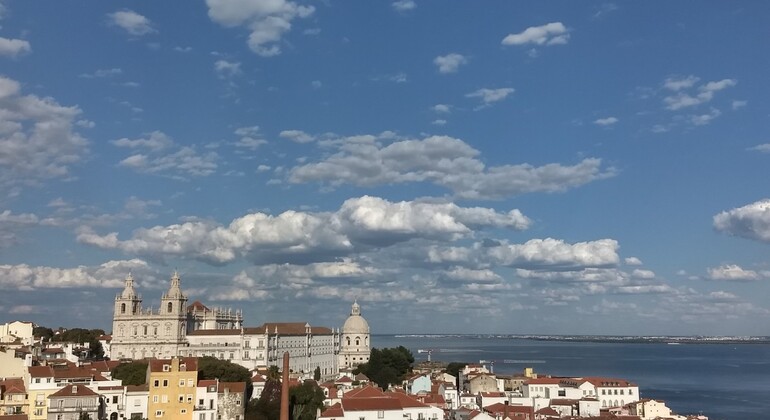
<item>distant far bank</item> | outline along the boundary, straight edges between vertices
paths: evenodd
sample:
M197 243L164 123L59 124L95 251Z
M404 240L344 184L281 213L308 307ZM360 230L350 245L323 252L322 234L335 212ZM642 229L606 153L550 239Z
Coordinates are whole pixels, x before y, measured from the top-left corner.
M686 344L770 344L770 336L633 336L581 335L534 335L512 334L373 334L373 336L402 338L443 339L449 338L478 339L523 340L548 341L579 342L614 343L665 343L673 345Z

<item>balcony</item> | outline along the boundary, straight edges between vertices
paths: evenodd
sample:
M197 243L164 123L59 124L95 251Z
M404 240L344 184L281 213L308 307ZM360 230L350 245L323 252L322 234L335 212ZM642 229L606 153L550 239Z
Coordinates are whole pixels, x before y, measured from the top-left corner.
M49 407L48 412L50 414L67 413L90 412L98 412L98 406L75 406L73 407Z

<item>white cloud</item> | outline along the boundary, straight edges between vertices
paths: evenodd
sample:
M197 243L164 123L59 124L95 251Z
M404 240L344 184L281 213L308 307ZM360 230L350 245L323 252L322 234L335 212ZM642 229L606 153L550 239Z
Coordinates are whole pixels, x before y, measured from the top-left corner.
M442 126L446 124L448 122L444 119L436 119L431 122L432 125Z
M469 283L499 283L503 280L498 274L491 270L487 269L482 269L478 270L461 267L453 267L452 269L443 272L442 275L445 278L453 281L457 281Z
M752 147L747 150L762 152L763 153L770 153L770 143L766 143L764 144L760 144Z
M713 226L718 231L732 235L766 242L770 242L770 199L764 199L741 207L719 213L713 217Z
M292 168L289 172L289 181L293 183L315 182L328 183L332 186L347 184L367 186L414 182L429 182L450 189L459 197L475 199L494 199L532 192L559 192L593 181L613 176L615 172L613 168L602 170L600 159L588 158L573 166L563 166L559 164L549 164L537 167L527 164L495 166L487 168L478 158L479 152L461 140L446 136L434 136L419 140L409 140L393 141L372 136L357 136L325 142L325 145L336 147L339 151L316 163L309 163Z
M438 67L438 71L444 74L457 72L457 71L461 65L467 64L468 60L465 56L457 53L451 53L444 56L438 56L433 60L434 64Z
M726 264L713 268L708 268L707 272L708 272L707 278L711 280L734 281L754 281L762 279L764 275L752 270L746 270L735 264Z
M696 94L691 94L683 92L679 92L674 95L665 97L663 101L666 105L667 109L676 111L683 108L695 106L711 101L715 93L717 92L736 85L737 81L733 79L724 79L719 81L712 81L700 86ZM677 91L688 89L698 80L696 79L685 79L677 81L671 81L668 79L664 86L671 85L669 89Z
M696 84L700 79L693 75L683 77L672 77L665 79L663 86L668 90L677 91L684 89L690 88Z
M513 88L500 88L492 89L486 88L482 88L467 94L464 96L471 98L478 98L485 104L489 104L500 101L504 99L515 91Z
M397 11L402 12L415 9L417 5L414 0L399 0L392 3L391 2L391 6Z
M318 80L315 80L311 82L311 87L315 89L319 89L323 86L322 82Z
M291 1L281 0L262 1L232 0L206 0L209 11L209 17L215 22L226 27L232 27L245 26L250 32L247 43L251 50L262 57L271 57L281 53L281 49L278 44L285 33L291 30L293 20L297 18L305 18L311 15L315 10L313 6L303 6Z
M74 268L59 268L40 266L30 266L25 264L15 265L0 265L0 286L5 289L10 288L21 290L35 290L45 288L118 288L122 286L125 273L131 271L137 272L147 271L147 265L143 260L134 259L132 260L111 261L94 267L81 266Z
M638 269L634 269L631 274L633 278L644 279L653 279L655 278L655 274L654 272L650 270Z
M624 259L625 264L628 265L635 266L642 265L642 261L639 258L635 257L628 257Z
M545 267L553 268L558 267L567 270L589 267L603 267L614 266L619 263L619 257L617 253L619 246L616 240L610 239L604 239L593 241L570 244L558 239L548 238L544 239L532 239L522 244L503 244L499 246L491 247L486 250L487 255L492 261L502 265L532 270Z
M115 12L108 15L112 24L118 26L127 31L130 35L140 36L155 32L156 32L150 20L144 16L133 11L127 9L121 11Z
M116 146L134 149L144 149L148 153L136 153L121 160L118 165L143 173L169 176L176 179L185 179L190 176L208 176L215 172L219 156L214 152L199 153L194 146L178 146L171 138L161 131L153 131L147 138L134 139L122 138L111 142Z
M502 45L524 45L528 44L543 45L551 45L566 44L570 36L566 27L560 22L553 22L541 26L529 27L520 33L507 35L502 41Z
M294 142L299 143L309 143L314 141L315 139L314 137L300 130L285 130L280 132L279 136L282 138L288 139Z
M451 113L451 109L450 105L444 104L436 104L431 108L434 112L439 113L446 114Z
M119 75L123 73L122 69L118 68L110 68L106 69L98 69L92 73L84 73L79 75L79 77L84 78L106 78Z
M29 42L25 40L15 39L11 39L0 37L0 56L16 57L21 54L27 53L31 51L31 46Z
M605 117L607 118L602 118L596 119L593 123L597 125L604 126L608 126L616 124L619 120L615 117Z
M748 101L744 100L733 100L731 104L731 108L734 110L737 110L744 107L748 104Z
M163 132L159 131L154 131L147 134L146 138L133 139L123 138L109 142L118 147L123 147L133 149L139 148L154 151L158 151L169 148L174 144L173 140Z
M707 114L693 115L691 116L690 120L692 124L698 126L707 125L713 120L719 117L722 113L717 109L711 108L710 112L706 113Z
M233 77L241 74L241 62L231 62L224 60L219 60L214 63L214 68L218 76L219 77L224 79Z
M87 146L88 142L72 129L81 111L77 106L66 107L59 105L52 97L40 98L34 95L22 95L20 84L14 80L0 76L0 189L17 188L23 185L35 185L42 180L55 178L64 179L69 178L71 167L81 161L88 151Z
M365 196L346 200L336 213L316 213L289 211L273 216L262 213L252 213L236 219L226 226L207 221L190 221L179 224L135 230L130 239L121 241L114 232L101 236L88 229L82 230L77 237L79 242L107 249L119 249L130 254L155 256L184 256L215 264L229 263L241 257L286 262L294 257L310 258L325 255L343 255L351 252L357 247L386 246L416 238L425 238L441 240L454 240L471 235L475 230L488 227L518 229L526 229L531 221L516 209L504 214L491 209L477 207L465 208L452 204L409 202L394 203L379 198Z

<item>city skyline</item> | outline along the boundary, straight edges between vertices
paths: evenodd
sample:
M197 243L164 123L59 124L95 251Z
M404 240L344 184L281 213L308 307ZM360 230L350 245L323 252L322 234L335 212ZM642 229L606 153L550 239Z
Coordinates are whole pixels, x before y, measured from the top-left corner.
M350 1L208 0L184 4L150 1L61 3L0 0L0 283L0 320L29 320L47 326L109 328L114 298L130 271L146 305L156 305L176 269L189 301L242 310L246 326L275 321L307 321L314 325L339 327L357 299L373 333L446 333L704 335L770 335L770 190L770 105L770 55L752 44L770 37L770 5L762 3L685 2L627 3L622 2L476 3L405 0L366 3Z

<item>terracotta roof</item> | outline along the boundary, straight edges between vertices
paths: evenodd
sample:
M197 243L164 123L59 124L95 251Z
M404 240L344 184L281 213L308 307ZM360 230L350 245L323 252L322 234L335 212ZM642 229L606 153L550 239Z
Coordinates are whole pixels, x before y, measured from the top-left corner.
M172 365L172 359L150 359L149 362L150 372L163 372L163 365ZM198 367L196 357L180 357L180 367L183 363L185 366L185 371L197 371Z
M212 379L213 380L200 380L197 382L197 386L200 387L205 387L207 388L211 386L215 386L217 385L217 381Z
M98 394L93 391L85 385L77 385L71 384L66 386L58 391L50 395L48 398L59 397L89 397L91 396L98 397Z
M437 405L442 406L446 404L446 401L443 395L437 394L428 394L422 396L416 397L419 401L425 404L432 405Z
M266 378L265 376L258 373L251 378L252 383L265 383L267 379Z
M0 395L11 394L26 394L26 391L24 381L22 378L8 378L0 382Z
M611 378L601 377L586 377L584 378L575 378L581 383L588 382L597 387L633 387L638 386L624 379Z
M558 385L565 379L563 378L532 378L525 382L525 384L532 385Z
M145 384L141 385L127 385L126 387L126 391L129 392L148 392L149 390L149 384Z
M335 381L335 383L352 383L353 381L352 379L346 376L343 376Z
M428 405L418 400L412 396L408 395L404 393L394 392L390 392L385 394L399 401L403 408L423 408L428 407Z
M342 398L342 406L345 411L352 411L397 410L401 410L402 408L401 404L398 399L387 397L373 397L369 398Z
M325 409L321 414L319 418L325 418L344 417L344 411L343 411L340 403L337 403Z
M280 335L305 335L306 331L305 327L307 323L297 322L286 322L282 323L266 323L256 328L264 332L267 327L268 334L274 334L277 326L279 336ZM311 326L311 333L317 335L332 335L332 330L326 327L315 327Z
M347 392L342 398L359 398L382 397L386 394L378 388L373 386L364 386L366 387L357 388Z
M0 415L0 420L28 420L28 415L26 414L17 414L13 415Z
M106 335L101 335L97 337L97 340L111 341L112 337L112 335L104 334Z
M484 411L494 414L500 413L501 414L506 412L511 413L534 413L534 409L532 406L514 405L508 405L501 403L497 403L484 407Z
M552 416L559 416L560 414L559 412L554 409L550 407L545 407L535 412L537 413L536 414Z
M360 381L369 381L369 379L365 374L361 373L360 373L355 376L355 380Z
M246 389L246 382L219 382L218 393L224 393L226 389L231 393L244 393Z
M204 304L197 300L196 301L189 305L188 304L187 310L188 312L199 311L206 312L210 311L210 309L204 305Z

